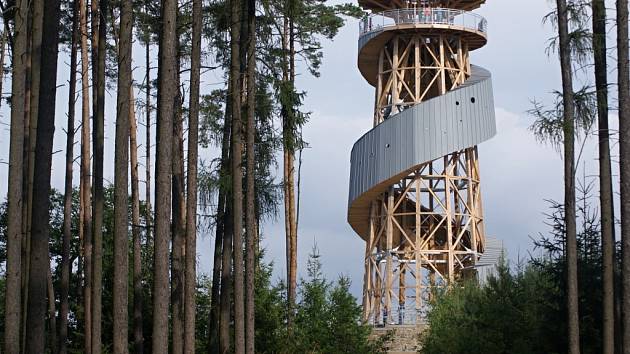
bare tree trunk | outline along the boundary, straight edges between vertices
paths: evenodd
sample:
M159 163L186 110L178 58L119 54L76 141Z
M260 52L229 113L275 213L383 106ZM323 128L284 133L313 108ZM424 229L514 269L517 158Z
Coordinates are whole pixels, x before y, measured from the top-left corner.
M114 336L113 334L114 353L128 353L128 347L128 249L128 180L130 115L132 108L131 94L132 86L132 31L133 5L131 0L122 0L121 5L121 11L118 50L118 67L117 108L115 155L114 198L114 272L113 305L114 314L113 318Z
M58 347L59 354L67 354L69 301L69 294L71 267L70 251L72 239L72 208L74 147L75 123L76 84L77 48L79 37L78 27L79 15L79 2L74 0L71 50L68 107L68 121L66 147L64 201L64 217L62 251L61 274L60 301Z
M231 347L229 343L230 337L229 333L230 313L231 259L232 236L231 223L231 213L229 209L229 194L225 184L221 183L219 187L217 213L216 220L214 260L211 310L210 317L210 335L209 342L211 346L215 343L219 345L221 354L225 352ZM228 82L228 89L226 95L226 106L222 138L222 147L220 171L220 177L223 182L229 175L232 102L229 95L231 91L231 86ZM212 348L212 352L218 352L219 348Z
M55 297L54 292L54 287L52 279L52 273L49 267L47 274L48 315L48 326L49 335L48 340L50 352L54 354L58 353L57 349L58 347L56 331L57 326L56 321Z
M245 328L246 354L255 354L255 281L256 267L255 263L256 257L256 219L255 202L256 198L255 181L255 147L256 125L255 119L256 91L256 23L255 16L256 0L247 0L248 37L247 60L247 111L246 170L246 189L247 193L246 212L246 287Z
M618 61L619 117L619 133L621 204L622 259L622 344L624 353L630 353L630 167L627 160L630 156L630 79L628 37L628 0L617 0L617 39Z
M41 1L35 1L30 9L31 13L28 19L30 31L27 35L29 39L27 82L27 113L25 118L28 130L26 143L26 155L25 159L26 167L26 208L23 212L25 236L25 242L22 255L23 263L23 317L26 318L28 311L30 268L30 260L32 225L32 213L35 154L39 102L40 80L40 74L43 16L44 3ZM22 334L23 340L22 348L26 348L26 343L27 337L26 333L28 329L26 322L23 322Z
M290 331L292 325L294 308L296 299L297 277L297 234L295 204L294 177L294 171L296 132L294 114L294 106L285 106L281 108L281 113L283 120L283 176L285 219L286 249L288 313L287 323ZM292 8L289 8L284 21L284 27L283 52L285 62L283 65L283 81L289 84L291 90L293 90L294 82L294 41L292 12ZM291 1L289 6L293 6Z
M49 233L49 218L51 165L54 128L58 44L59 0L46 0L44 4L44 13L42 26L43 32L41 51L42 55L41 70L37 132L34 172L32 223L32 235L30 261L28 311L27 319L26 348L26 353L43 353L45 348L45 328L47 281L47 275L50 270L50 263L48 251Z
M92 292L92 354L100 354L102 347L101 341L102 305L102 268L103 246L103 218L104 198L103 183L104 149L105 73L106 50L105 45L106 39L108 8L108 0L92 1L92 21L93 31L92 35L93 55L93 83L95 108L93 134L94 158L93 193L93 241ZM93 3L99 3L100 11L96 10ZM98 30L98 38L95 34L94 30ZM93 16L96 11L98 16Z
M172 134L173 120L176 114L175 105L178 87L176 86L178 69L176 59L176 32L177 0L161 0L162 26L160 38L158 101L157 156L156 160L155 209L154 266L153 315L152 347L155 354L168 353L168 318L169 302L168 259L170 232L171 197L170 189L171 185L172 169L171 165L172 157Z
M146 153L145 162L145 172L146 178L145 195L146 213L145 217L146 227L146 242L148 243L151 237L152 229L152 221L153 219L151 203L151 123L151 88L150 47L148 39L145 48L145 65L146 75L145 98L145 108L146 130L146 138L145 149ZM144 10L148 12L147 5ZM142 352L141 350L138 354Z
M195 354L195 348L196 280L196 270L197 204L197 179L198 145L199 96L200 82L202 14L201 9L201 0L193 0L192 19L192 43L190 84L188 136L187 175L186 220L185 279L184 312L184 354Z
M5 23L4 29L2 33L2 37L0 39L0 107L2 104L2 92L3 88L4 68L5 58L7 38L8 34L8 25Z
M147 246L151 237L152 218L151 203L151 102L150 50L148 40L145 47L145 67L146 73L145 84L145 117L146 121L145 164L145 207L146 211L145 218L145 234ZM135 354L142 354L144 350L142 294L142 290L141 283L142 279L141 274L141 261L139 269L140 273L140 294L138 299L137 289L134 284L134 334L133 345ZM134 248L134 267L136 267L135 250ZM141 246L139 253L141 259ZM144 11L148 11L146 5Z
M129 107L130 127L130 151L131 173L132 223L133 255L133 313L134 335L134 352L141 352L142 344L142 307L143 303L142 274L142 248L141 237L140 214L139 182L138 165L137 125L135 111L135 102L133 89L131 86L130 91L130 103ZM139 329L139 338L136 338L137 332ZM139 344L140 348L136 348Z
M232 89L232 129L231 133L232 145L231 163L232 167L232 188L233 222L234 284L234 328L235 354L243 354L245 347L244 326L244 285L243 262L243 225L242 166L242 143L241 90L240 69L240 50L242 11L242 1L232 0L231 9L232 18L231 23L231 60L230 77Z
M183 264L184 266L185 230L185 205L183 149L183 126L181 110L181 94L178 88L176 108L178 113L176 114L173 126L173 152L172 166L173 170L172 189L173 198L172 203L173 211L172 234L171 286L172 336L172 354L181 354L183 350L183 331L184 275ZM179 74L178 76L176 88L179 87Z
M87 5L85 0L80 0L80 13L81 53L82 107L81 152L80 189L81 196L80 201L80 213L81 233L83 241L83 246L84 262L83 266L84 280L83 288L84 332L84 348L85 353L92 353L92 315L92 299L91 295L92 279L92 232L90 180L90 112L88 50L87 38L88 34L87 25Z
M24 165L25 106L24 101L17 101L11 107L10 140L8 179L8 213L7 236L6 286L5 301L5 319L4 348L7 353L20 353L21 295L22 277L21 266L23 228L23 187ZM16 5L14 35L14 45L12 55L12 97L22 97L26 96L26 63L28 2L24 0L16 0Z
M560 45L559 49L562 77L564 120L563 124L564 140L564 182L565 194L564 199L565 211L567 277L567 313L569 354L580 354L579 329L578 286L577 271L577 254L576 221L574 142L574 114L571 57L568 30L568 17L566 0L557 0L558 22Z
M599 169L602 251L603 307L602 312L603 354L613 354L615 345L614 326L615 319L614 312L614 262L615 254L614 227L614 214L611 167L608 122L608 92L606 46L606 9L604 0L592 0L593 47L595 70L595 82L597 94L599 147Z

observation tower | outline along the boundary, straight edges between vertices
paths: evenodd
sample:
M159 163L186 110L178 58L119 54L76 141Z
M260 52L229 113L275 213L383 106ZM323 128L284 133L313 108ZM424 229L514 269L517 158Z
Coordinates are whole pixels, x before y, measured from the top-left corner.
M365 80L375 88L373 127L354 144L351 155L348 213L348 221L357 234L366 241L363 298L364 317L371 325L418 324L424 321L429 300L436 289L444 288L458 279L476 276L476 268L485 249L486 238L483 218L477 145L495 135L496 129L490 72L470 63L470 52L487 44L487 21L472 11L484 4L486 0L359 0L359 5L369 13L361 20L358 44L358 67Z

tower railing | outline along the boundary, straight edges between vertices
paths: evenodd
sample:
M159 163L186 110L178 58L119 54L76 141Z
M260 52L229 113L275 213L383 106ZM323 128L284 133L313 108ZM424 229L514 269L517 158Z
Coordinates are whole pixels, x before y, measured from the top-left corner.
M378 31L402 25L445 25L460 29L479 32L485 34L487 33L487 22L485 18L475 13L462 10L443 8L415 8L411 9L397 9L380 12L367 15L360 21L359 32L361 36L374 31Z

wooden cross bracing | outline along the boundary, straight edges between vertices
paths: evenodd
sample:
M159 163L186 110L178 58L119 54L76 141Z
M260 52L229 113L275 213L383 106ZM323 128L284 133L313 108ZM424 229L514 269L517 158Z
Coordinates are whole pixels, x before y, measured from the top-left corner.
M372 203L370 214L370 229L365 251L364 304L364 316L372 325L415 323L423 320L432 295L456 281L474 273L473 268L484 248L484 235L479 182L479 169L476 146L451 154L422 165L390 188Z
M465 81L471 75L468 46L458 35L437 34L433 35L428 35L417 33L395 35L381 50L378 61L378 75L376 91L376 102L374 124L378 124L390 116L418 103L443 94L454 89Z

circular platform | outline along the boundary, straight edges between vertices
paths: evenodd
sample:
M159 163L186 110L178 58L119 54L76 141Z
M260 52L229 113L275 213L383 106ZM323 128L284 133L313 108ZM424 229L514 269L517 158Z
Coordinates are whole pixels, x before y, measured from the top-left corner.
M398 9L385 11L368 15L361 20L359 29L358 54L358 66L362 75L372 86L376 86L379 54L384 45L394 36L399 34L418 33L429 36L443 34L457 34L466 42L470 51L483 47L487 42L487 21L482 16L468 11L442 8L425 8L423 9Z

